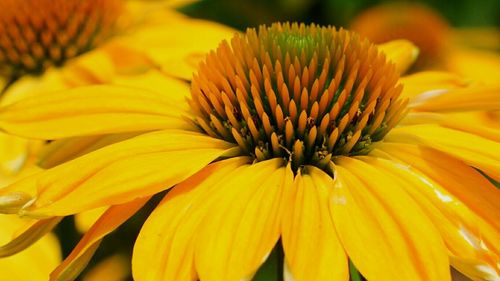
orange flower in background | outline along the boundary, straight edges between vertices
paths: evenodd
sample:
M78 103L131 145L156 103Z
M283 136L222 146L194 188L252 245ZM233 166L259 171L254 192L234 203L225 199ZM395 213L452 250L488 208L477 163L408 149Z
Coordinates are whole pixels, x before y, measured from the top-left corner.
M348 31L312 25L276 24L233 36L208 55L193 77L189 102L170 99L174 90L181 96L189 95L186 88L169 88L167 83L145 88L108 85L86 87L31 97L0 109L0 128L12 134L39 139L56 139L41 160L49 169L11 185L0 192L0 212L15 213L49 223L62 217L101 207L108 208L90 228L73 251L51 275L52 279L76 277L104 237L140 209L155 194L171 189L145 223L136 241L132 262L134 279L139 280L233 280L250 279L278 242L284 247L284 278L298 280L349 280L349 261L369 280L450 280L450 266L475 279L498 279L499 249L499 191L478 170L496 180L500 179L499 129L488 127L487 120L470 120L459 115L474 111L499 110L498 86L470 86L454 74L423 72L399 79L400 72L416 58L415 48L410 42L400 41L378 47Z
M446 70L459 74L474 81L485 83L496 83L500 74L500 56L494 52L500 48L500 31L494 28L486 29L459 29L453 28L436 12L420 4L403 2L405 3L391 3L380 5L362 12L351 21L351 29L368 38L375 43L382 43L397 39L406 39L415 43L420 48L420 56L415 66L417 70L425 69ZM484 49L472 48L476 46Z

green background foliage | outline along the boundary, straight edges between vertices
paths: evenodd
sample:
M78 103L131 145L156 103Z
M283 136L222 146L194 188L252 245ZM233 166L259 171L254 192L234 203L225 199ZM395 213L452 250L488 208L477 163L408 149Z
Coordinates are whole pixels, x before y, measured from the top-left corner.
M397 2L413 2L411 1L386 1L358 0L232 0L202 0L181 9L181 11L191 16L213 20L240 29L257 26L261 24L267 24L278 21L297 21L309 23L328 24L347 27L351 19L363 10L382 3ZM464 27L500 26L500 0L422 0L417 2L432 8L444 16L452 26Z

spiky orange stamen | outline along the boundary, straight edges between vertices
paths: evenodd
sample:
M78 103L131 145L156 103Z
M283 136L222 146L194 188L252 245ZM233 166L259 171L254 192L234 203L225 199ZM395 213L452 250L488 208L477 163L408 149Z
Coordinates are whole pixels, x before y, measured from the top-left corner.
M11 78L15 78L27 73L32 74L42 73L49 65L61 65L67 60L91 49L101 42L113 32L116 20L121 11L121 0L0 0L0 75Z
M275 157L287 157L295 169L305 164L312 164L324 169L335 155L352 155L368 153L372 142L381 140L400 118L405 108L405 102L398 99L402 89L402 85L397 85L398 75L393 64L387 62L385 56L372 44L347 31L333 28L292 24L275 24L270 27L261 26L258 31L249 28L245 35L236 35L229 43L223 42L216 51L211 52L193 79L191 105L197 115L196 122L207 134L236 143L245 151L259 161Z

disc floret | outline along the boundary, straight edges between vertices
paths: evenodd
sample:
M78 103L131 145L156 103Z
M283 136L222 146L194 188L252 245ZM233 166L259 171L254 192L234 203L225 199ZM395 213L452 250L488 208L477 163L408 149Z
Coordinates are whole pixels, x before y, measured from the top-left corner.
M259 27L258 31L249 28L244 35L237 35L229 42L223 41L216 51L211 52L200 66L199 72L193 77L191 106L195 112L195 121L204 132L214 137L237 143L245 153L252 156L258 161L282 156L290 161L295 170L304 165L312 165L325 169L336 155L355 155L368 153L374 142L380 141L399 120L406 105L399 97L403 86L397 84L399 77L393 64L387 61L385 55L378 51L376 46L355 34L342 29L338 30L332 27L287 23Z
M117 19L121 12L121 0L82 0L78 1L58 0L0 0L0 75L13 79L26 74L40 74L50 65L61 65L68 60L93 48L100 43L112 33Z

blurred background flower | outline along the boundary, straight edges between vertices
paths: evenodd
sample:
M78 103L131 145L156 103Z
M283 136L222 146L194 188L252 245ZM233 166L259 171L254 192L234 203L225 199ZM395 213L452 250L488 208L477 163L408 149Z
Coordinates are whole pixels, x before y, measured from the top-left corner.
M95 0L74 1L58 0L0 0L0 105L4 106L30 95L37 95L89 84L114 83L132 85L136 83L153 83L159 72L176 73L178 77L187 78L205 52L216 47L220 40L233 35L234 30L216 23L191 19L175 11L174 8L191 1L147 1ZM0 132L0 178L13 176L20 171L33 153L41 147L41 142L31 142ZM195 42L190 39L190 33L199 32L201 41Z

